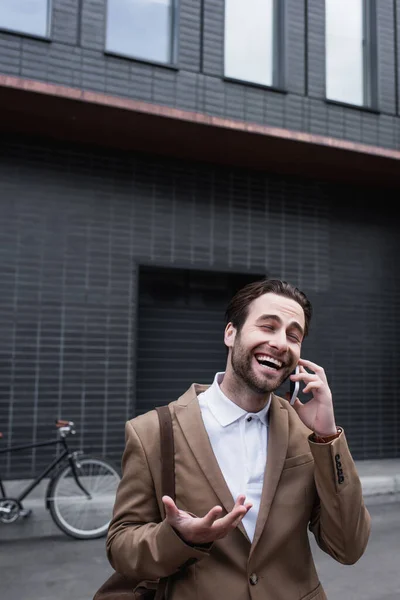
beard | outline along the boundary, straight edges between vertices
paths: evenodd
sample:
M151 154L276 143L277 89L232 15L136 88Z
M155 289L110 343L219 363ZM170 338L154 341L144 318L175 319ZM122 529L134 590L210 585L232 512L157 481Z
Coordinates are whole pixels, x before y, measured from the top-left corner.
M237 336L232 348L231 363L233 371L238 378L255 393L262 395L268 394L278 389L281 385L290 375L294 368L294 361L286 362L286 366L280 369L279 376L277 371L277 377L269 378L267 375L259 374L254 371L253 364L253 360L254 354L249 352L241 343L240 336Z

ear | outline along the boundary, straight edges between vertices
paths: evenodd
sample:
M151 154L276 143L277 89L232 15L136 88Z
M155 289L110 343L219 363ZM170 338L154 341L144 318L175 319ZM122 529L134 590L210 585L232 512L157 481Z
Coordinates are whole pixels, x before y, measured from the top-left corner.
M236 336L237 331L235 327L234 327L232 323L228 323L225 329L224 340L225 345L229 348L233 346Z

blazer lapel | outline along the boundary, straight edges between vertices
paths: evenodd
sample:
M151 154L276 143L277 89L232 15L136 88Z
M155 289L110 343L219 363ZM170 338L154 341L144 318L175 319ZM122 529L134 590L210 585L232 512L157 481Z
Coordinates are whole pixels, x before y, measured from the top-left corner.
M250 553L251 557L264 529L281 474L287 453L288 443L288 412L280 403L276 396L273 395L270 409L268 435L268 446L266 470L265 472L259 512L256 524L256 527Z
M208 386L202 386L194 383L189 390L181 397L175 405L175 412L178 422L192 452L198 464L207 480L219 499L226 511L229 512L234 508L234 500L221 471L214 453L203 422L197 396L200 393L206 390ZM240 523L239 528L248 541L249 539L242 523Z

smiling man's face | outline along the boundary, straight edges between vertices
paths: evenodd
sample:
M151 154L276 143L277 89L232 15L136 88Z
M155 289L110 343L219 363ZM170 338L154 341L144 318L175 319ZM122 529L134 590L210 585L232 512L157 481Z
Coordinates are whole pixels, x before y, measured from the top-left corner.
M274 391L285 381L296 366L300 357L301 345L304 337L305 317L303 309L295 300L272 293L267 293L250 303L247 319L239 332L229 323L225 331L225 342L230 351L229 358L233 372L253 391L259 394L264 394Z

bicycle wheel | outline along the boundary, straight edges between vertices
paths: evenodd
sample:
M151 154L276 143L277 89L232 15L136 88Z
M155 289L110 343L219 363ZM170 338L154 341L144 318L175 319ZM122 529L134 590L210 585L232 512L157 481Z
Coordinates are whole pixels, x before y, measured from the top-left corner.
M55 477L51 486L48 499L48 504L51 515L55 523L64 533L78 539L93 539L106 535L111 517L117 488L120 479L120 475L115 467L103 459L88 456L84 456L75 460L76 470L80 483L90 495L90 499L77 484L70 464L66 465Z

